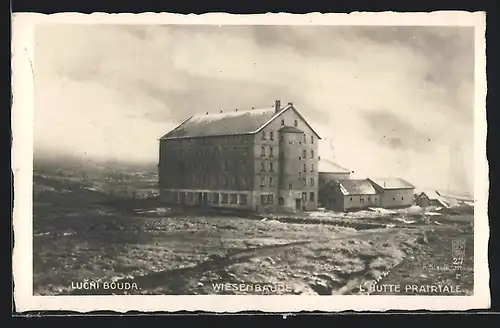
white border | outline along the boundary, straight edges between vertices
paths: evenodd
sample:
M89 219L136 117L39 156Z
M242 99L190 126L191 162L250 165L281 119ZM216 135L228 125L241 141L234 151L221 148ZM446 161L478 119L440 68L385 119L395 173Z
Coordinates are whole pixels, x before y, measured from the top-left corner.
M146 311L194 311L233 312L255 310L271 312L324 311L384 311L393 309L408 310L455 310L482 309L490 307L489 273L487 255L489 232L487 209L488 201L488 168L486 156L486 89L485 18L485 13L481 12L456 12L406 13L385 12L377 13L327 14L313 13L301 15L284 14L234 15L219 13L193 15L144 13L140 14L115 14L95 13L90 15L75 13L64 13L49 15L33 13L14 14L12 33L13 104L12 117L13 143L12 159L14 175L14 209L13 222L15 237L15 244L13 257L14 291L16 310L20 312L35 310L70 310L84 312L96 310L111 310L122 312L131 310ZM474 240L475 248L474 280L475 292L473 296L221 296L33 296L32 278L32 217L33 123L33 38L34 26L41 23L120 24L201 24L224 25L350 25L475 26L475 195L476 199Z

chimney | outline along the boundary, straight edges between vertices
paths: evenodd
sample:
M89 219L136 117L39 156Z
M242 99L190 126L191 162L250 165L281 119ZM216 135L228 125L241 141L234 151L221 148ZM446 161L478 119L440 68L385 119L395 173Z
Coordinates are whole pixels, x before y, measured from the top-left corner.
M275 103L275 113L277 113L281 108L281 102L280 100L276 100Z
M238 109L235 109L235 111L238 111Z
M222 113L222 110L220 110L220 113Z
M288 102L288 105L291 106L294 104L292 102Z
M206 112L206 115L208 115L208 112Z

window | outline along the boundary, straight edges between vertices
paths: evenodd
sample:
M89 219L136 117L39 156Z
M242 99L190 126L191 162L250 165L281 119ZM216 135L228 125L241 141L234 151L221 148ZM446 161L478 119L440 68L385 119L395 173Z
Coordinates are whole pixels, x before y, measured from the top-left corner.
M303 164L303 172L306 172L307 170L307 164Z
M285 124L285 122L283 118L281 121L281 126L284 126Z
M298 121L296 120L294 120L294 126L297 127L298 125Z
M364 198L360 198L360 202L363 203L364 202Z
M220 153L219 149L217 147L215 150L215 156L218 157L219 157Z
M313 187L314 185L314 178L310 178L310 186Z
M315 193L314 192L310 192L310 196L308 197L310 197L310 201L313 202L315 201Z
M314 136L311 136L311 143L314 143Z
M368 202L372 201L371 200L371 197L369 195L368 197Z
M262 133L262 140L266 140L266 133L264 130Z
M314 164L311 164L311 172L314 172Z
M239 195L235 194L231 194L230 197L230 204L237 204L237 196Z
M303 185L306 186L307 186L307 183L306 178L303 178Z
M272 132L270 132L269 136L271 141L274 140L274 133Z
M271 176L269 179L269 184L272 188L273 184L273 179Z
M402 202L404 199L402 196L401 198Z
M265 155L265 148L263 145L261 148L261 156L264 157Z
M303 134L303 142L306 143L306 134Z
M265 178L263 177L261 177L261 185L260 183L261 187L263 187L265 186Z
M292 184L289 184L288 187L290 191L292 188Z
M270 146L269 151L270 151L270 155L268 156L273 157L273 148L274 147Z
M351 203L353 199L351 196L350 199Z
M225 186L229 185L228 184L228 181L226 177L223 177L224 185Z
M393 197L393 200L395 200L395 197Z
M311 150L311 158L314 158L314 150Z
M273 163L273 162L268 163L270 164L270 172L274 172Z
M222 198L221 203L224 204L228 204L229 200L229 195L226 193L222 193L221 196L222 194Z
M224 170L228 170L228 163L226 160L224 163Z
M284 205L284 198L283 197L279 197L279 205Z
M306 150L303 150L303 156L301 157L306 158L307 154L306 156Z
M261 162L261 172L265 172L265 162Z
M239 197L239 204L243 205L247 205L247 195L245 194L240 194Z
M212 196L212 203L215 204L219 204L219 194L217 193L213 193Z
M244 187L248 185L248 181L247 178L243 178L242 181L242 183Z
M273 204L274 200L274 195L272 194L265 194L261 195L261 204L265 204L263 205L269 204Z
M304 192L302 194L302 200L303 202L307 202L307 194L308 193Z
M301 178L301 172L298 173L299 178Z

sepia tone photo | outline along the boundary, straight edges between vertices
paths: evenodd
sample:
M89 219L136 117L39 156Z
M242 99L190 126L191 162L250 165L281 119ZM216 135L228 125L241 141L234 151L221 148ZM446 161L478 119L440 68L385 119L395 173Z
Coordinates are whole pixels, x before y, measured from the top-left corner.
M87 310L116 309L125 296L135 297L128 310L171 310L173 300L143 308L155 296L190 296L175 306L217 311L242 310L274 303L276 312L281 301L264 297L282 295L282 310L319 310L341 306L370 310L383 306L373 297L384 296L390 308L415 307L471 308L489 305L487 261L487 186L484 49L484 18L481 14L447 13L418 14L414 16L379 14L339 17L317 14L318 24L303 22L300 15L274 15L243 16L233 15L188 17L180 15L154 22L154 14L119 17L79 15L67 17L32 16L31 31L27 29L28 16L18 27L19 35L30 35L31 39L17 39L24 75L16 80L16 58L14 54L14 98L32 97L19 102L14 130L14 169L24 186L14 194L24 214L14 215L17 252L14 256L16 287L35 301L28 308L49 309L85 301ZM92 301L96 295L109 297L107 308ZM236 303L217 301L222 296L241 296ZM201 296L215 297L208 303L196 303ZM302 296L304 301L294 301L286 296ZM383 15L396 19L390 26Z

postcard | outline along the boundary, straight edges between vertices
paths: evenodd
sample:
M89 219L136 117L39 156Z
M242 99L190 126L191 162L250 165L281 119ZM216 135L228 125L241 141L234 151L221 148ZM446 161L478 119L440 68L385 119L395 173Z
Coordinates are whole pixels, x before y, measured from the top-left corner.
M148 13L138 14L22 13L13 15L12 54L12 169L14 174L13 253L14 296L17 311L66 310L85 312L100 310L153 312L202 311L228 314L243 311L279 312L320 311L454 310L483 309L490 307L488 256L488 165L486 157L486 97L485 12L444 11L427 13L381 12L235 15L223 13L191 14Z

